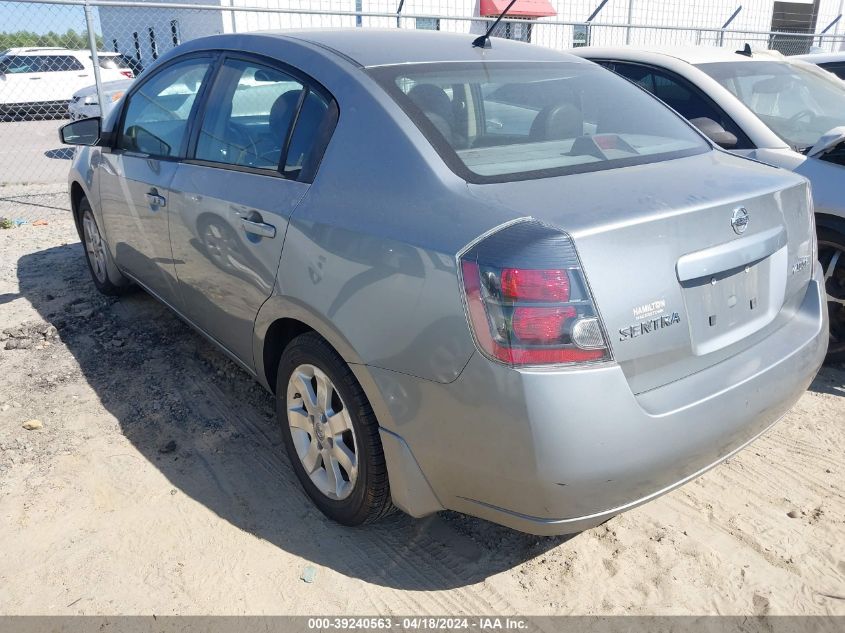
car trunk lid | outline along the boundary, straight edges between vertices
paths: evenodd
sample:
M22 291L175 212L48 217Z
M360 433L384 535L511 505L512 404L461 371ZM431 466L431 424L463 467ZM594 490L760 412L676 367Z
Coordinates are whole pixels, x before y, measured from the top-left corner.
M608 336L614 359L622 366L634 393L641 393L702 370L762 340L794 314L811 274L813 250L812 211L805 181L791 174L719 151L670 161L559 177L497 184L469 185L473 194L567 231L572 236Z

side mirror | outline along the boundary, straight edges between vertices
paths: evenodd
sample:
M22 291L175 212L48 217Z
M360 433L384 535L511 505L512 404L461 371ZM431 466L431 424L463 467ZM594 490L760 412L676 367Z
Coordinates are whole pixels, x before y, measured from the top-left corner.
M61 142L68 145L75 145L94 146L99 142L101 135L101 121L100 117L94 117L71 122L61 127L59 131Z
M810 157L818 157L835 148L845 140L845 126L840 126L830 130L820 137L819 140L805 153Z
M738 143L738 139L734 134L724 129L719 123L709 118L701 117L699 118L691 119L690 122L692 124L715 143L725 149L733 149Z

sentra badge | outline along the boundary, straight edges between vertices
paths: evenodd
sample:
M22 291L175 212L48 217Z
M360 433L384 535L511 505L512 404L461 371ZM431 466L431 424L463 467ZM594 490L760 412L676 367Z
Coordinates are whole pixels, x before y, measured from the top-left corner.
M671 326L680 322L680 317L678 312L672 312L671 314L667 314L654 318L642 321L624 328L619 329L619 340L622 341L628 340L652 333Z

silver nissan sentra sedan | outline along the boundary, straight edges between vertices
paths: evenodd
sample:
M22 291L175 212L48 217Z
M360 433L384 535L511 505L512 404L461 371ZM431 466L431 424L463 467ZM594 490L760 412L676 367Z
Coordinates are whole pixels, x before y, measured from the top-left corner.
M541 535L582 531L687 482L739 450L779 420L809 385L826 354L827 330L822 274L816 260L812 201L805 179L725 152L642 89L590 62L539 47L494 38L490 48L474 47L470 35L353 29L224 35L195 40L173 50L142 75L105 120L80 120L62 128L64 142L80 145L69 176L72 206L94 282L103 293L119 295L135 283L166 304L274 393L288 455L307 494L328 517L351 526L371 521L398 507L417 518L447 508Z

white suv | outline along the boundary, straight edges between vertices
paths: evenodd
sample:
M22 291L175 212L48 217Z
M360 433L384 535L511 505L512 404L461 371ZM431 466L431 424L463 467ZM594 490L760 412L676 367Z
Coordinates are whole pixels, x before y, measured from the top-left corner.
M78 90L95 82L94 69L90 51L55 48L15 48L4 51L0 57L0 117L65 114L70 98ZM135 77L130 60L119 53L99 52L98 56L101 76L104 82Z

